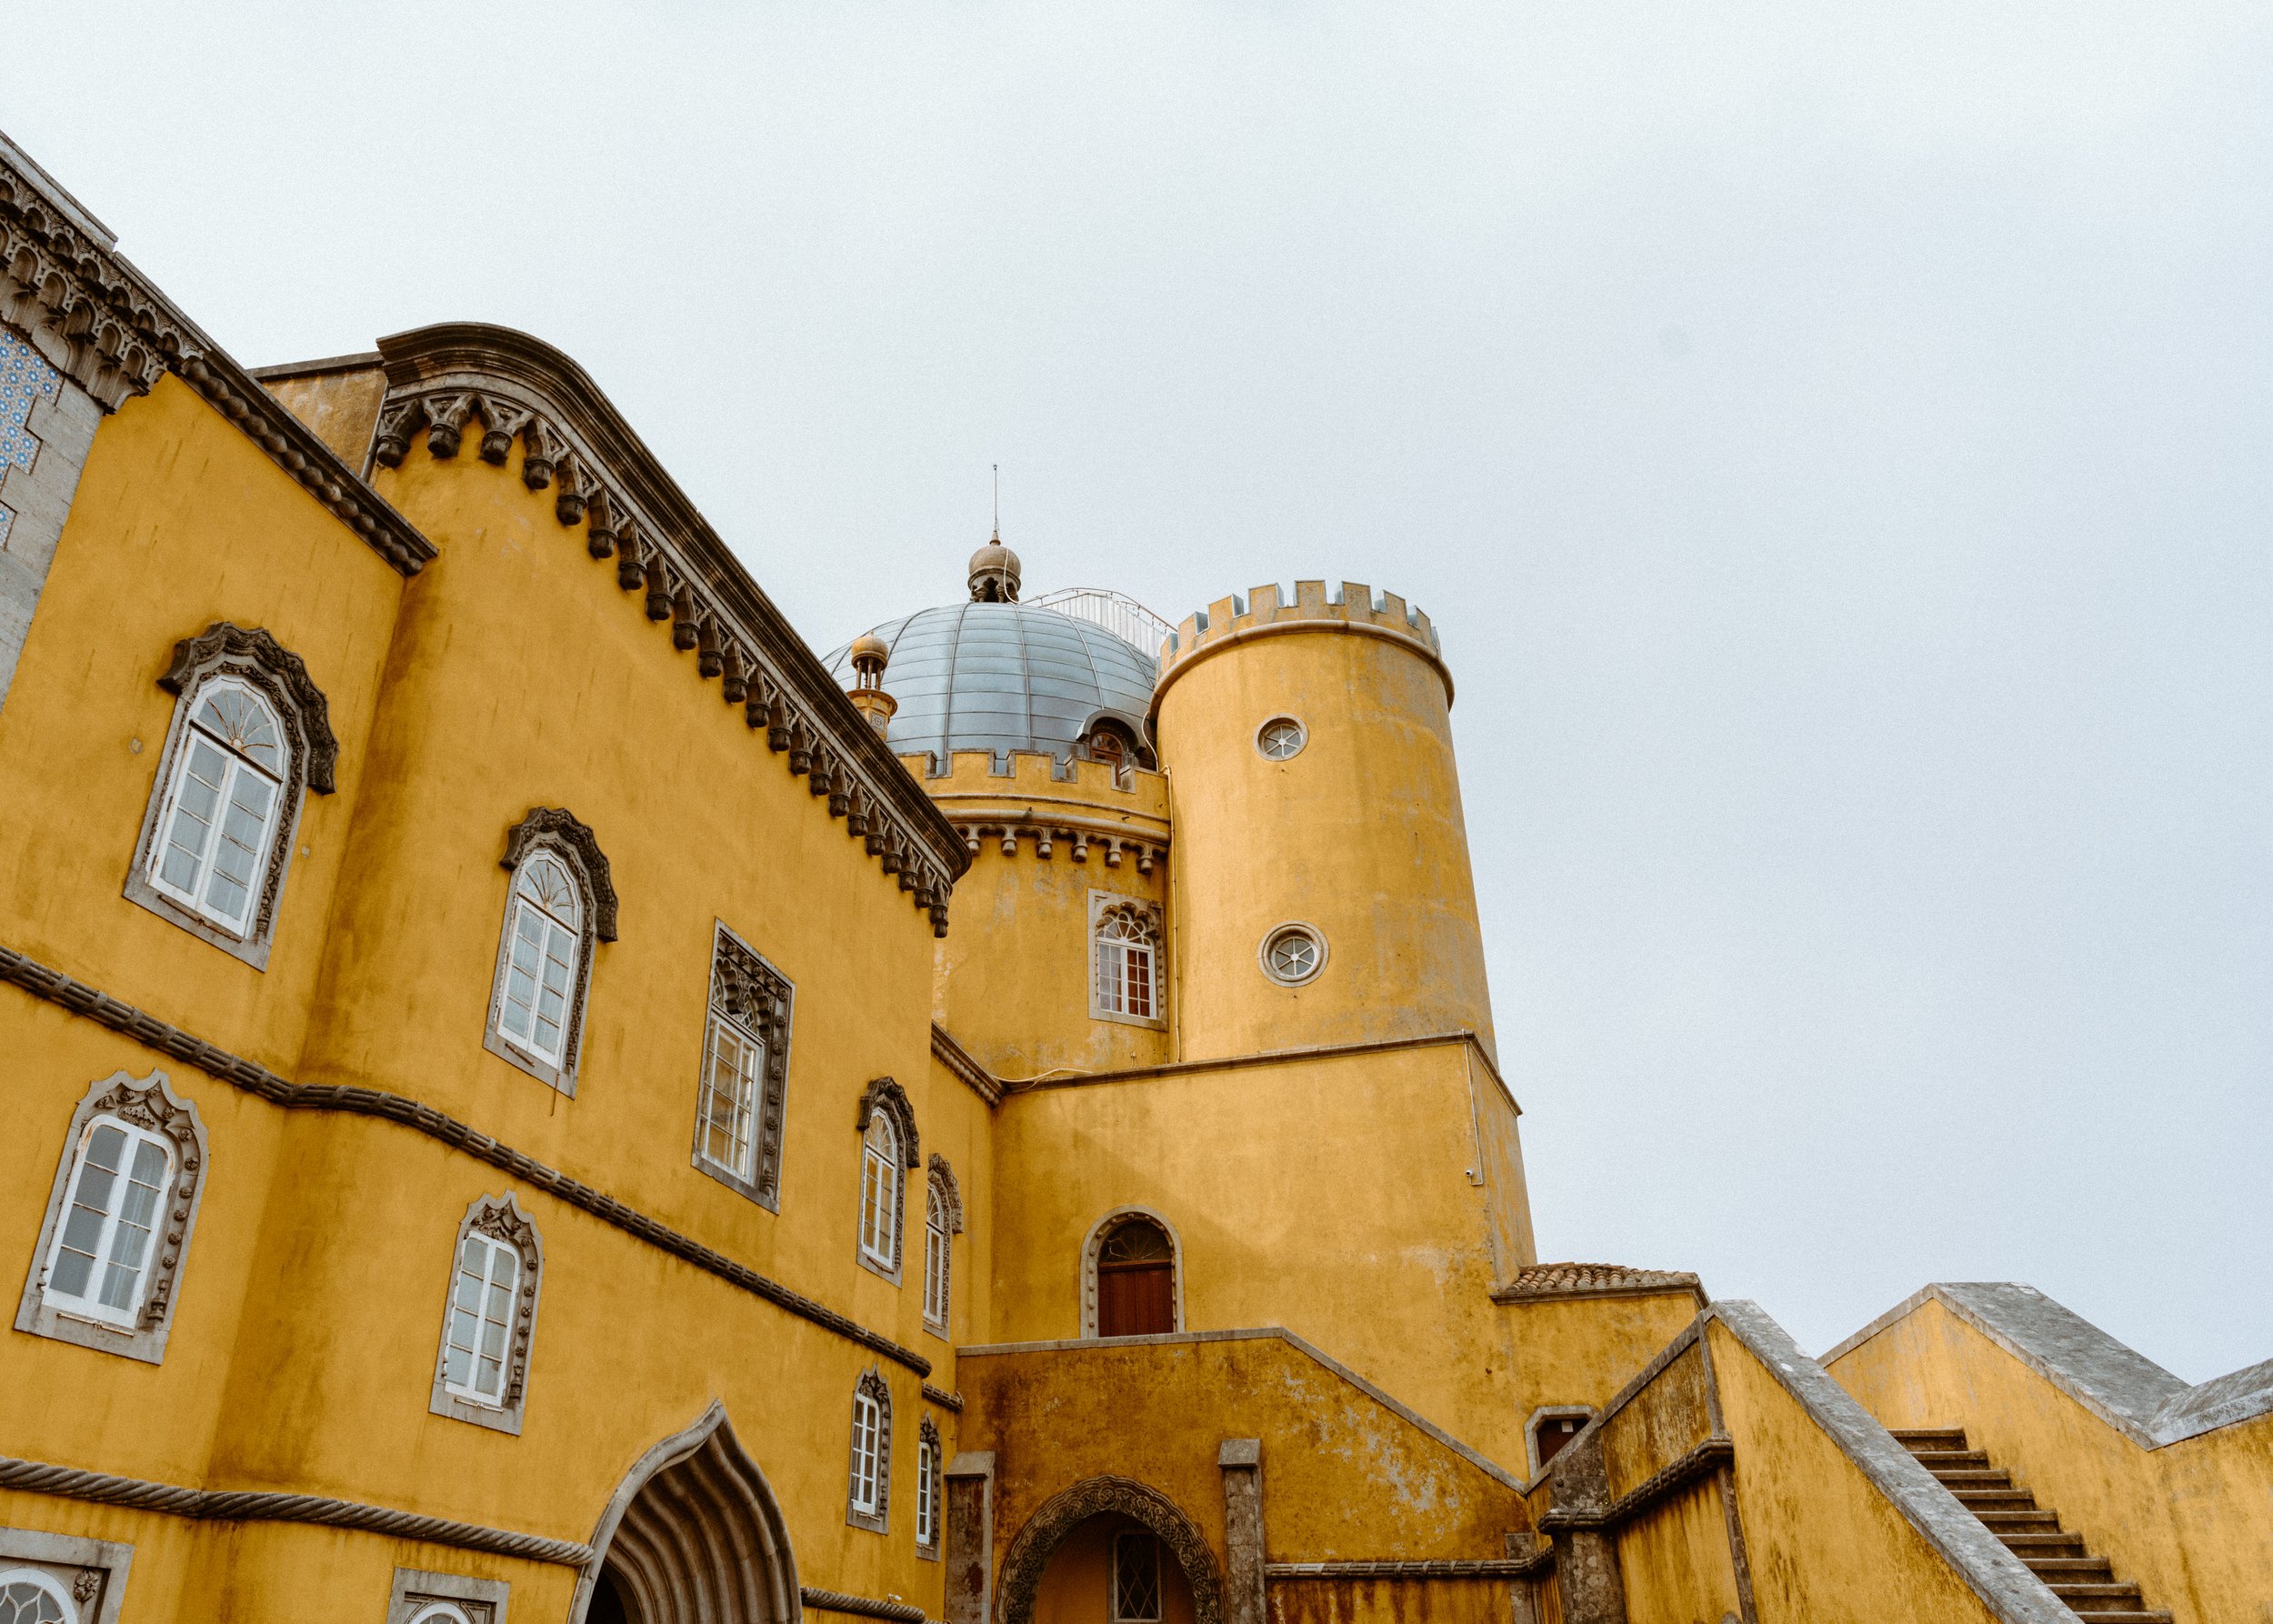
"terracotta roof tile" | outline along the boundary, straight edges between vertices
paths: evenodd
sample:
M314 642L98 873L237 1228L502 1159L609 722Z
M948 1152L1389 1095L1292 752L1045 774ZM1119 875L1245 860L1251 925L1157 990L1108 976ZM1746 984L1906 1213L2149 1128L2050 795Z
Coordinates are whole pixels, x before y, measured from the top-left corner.
M1620 1265L1560 1262L1529 1266L1492 1294L1496 1301L1507 1302L1661 1294L1685 1292L1694 1295L1700 1304L1707 1300L1697 1275L1688 1272L1635 1268Z

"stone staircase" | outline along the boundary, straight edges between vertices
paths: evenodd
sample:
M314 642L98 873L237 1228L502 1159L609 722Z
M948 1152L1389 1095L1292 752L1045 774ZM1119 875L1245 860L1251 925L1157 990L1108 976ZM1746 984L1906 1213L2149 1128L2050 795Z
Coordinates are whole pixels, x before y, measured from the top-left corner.
M2108 1559L2088 1554L2080 1533L2061 1531L2057 1511L2039 1508L2032 1493L2013 1485L2009 1470L1994 1468L1984 1452L1969 1449L1963 1429L1894 1430L1892 1435L2040 1579L2086 1624L2173 1624L2168 1610L2148 1609L2136 1584L2116 1582Z

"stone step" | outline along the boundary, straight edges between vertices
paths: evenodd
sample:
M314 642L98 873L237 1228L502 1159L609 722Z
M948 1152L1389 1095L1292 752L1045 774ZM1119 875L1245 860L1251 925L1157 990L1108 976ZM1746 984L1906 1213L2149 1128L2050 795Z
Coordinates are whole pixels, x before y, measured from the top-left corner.
M2074 1608L2088 1602L2102 1608L2143 1609L2143 1598L2136 1583L2054 1581L2048 1586L2056 1596Z
M1964 1429L1893 1429L1891 1434L1897 1440L1914 1452L1920 1449L1943 1450L1964 1450L1968 1448Z
M1937 1467L1928 1469L1935 1478L1954 1491L1970 1489L1990 1489L2013 1488L2009 1470L1981 1466L1957 1468Z
M1989 1462L1986 1452L1976 1450L1912 1450L1913 1457L1929 1470L1938 1473L1946 1469L1988 1469Z
M2034 1511L2040 1509L2032 1492L2026 1489L2008 1488L1957 1489L1953 1485L1953 1490L1961 1504L1979 1514L1987 1512Z
M2112 1582L2112 1569L2108 1559L2086 1556L2023 1556L2021 1559L2031 1571L2048 1584Z
M2057 1512L2041 1509L1997 1509L1975 1510L1976 1517L1992 1531L2003 1537L2008 1534L2028 1535L2055 1535L2062 1532Z
M2173 1624L2173 1615L2168 1609L2105 1609L2088 1608L2075 1610L2082 1624Z
M2065 1556L2078 1559L2087 1559L2083 1539L2078 1533L2046 1529L1998 1531L2000 1541L2025 1560Z

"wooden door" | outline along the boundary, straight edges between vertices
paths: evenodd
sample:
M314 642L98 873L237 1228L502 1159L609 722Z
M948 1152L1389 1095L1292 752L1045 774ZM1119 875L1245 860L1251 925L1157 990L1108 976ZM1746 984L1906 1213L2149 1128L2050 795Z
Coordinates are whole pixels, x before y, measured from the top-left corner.
M1175 1329L1173 1261L1165 1258L1126 1262L1101 1262L1098 1266L1098 1335L1108 1338L1167 1333Z

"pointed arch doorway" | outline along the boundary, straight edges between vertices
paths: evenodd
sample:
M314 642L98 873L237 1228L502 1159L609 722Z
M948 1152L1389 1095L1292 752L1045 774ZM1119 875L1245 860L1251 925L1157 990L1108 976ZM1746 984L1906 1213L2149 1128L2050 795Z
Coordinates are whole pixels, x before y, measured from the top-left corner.
M627 1473L605 1510L591 1541L596 1556L579 1581L570 1624L794 1624L800 1615L798 1585L786 1524L764 1474L736 1439L722 1404L715 1403L692 1427L656 1445Z

